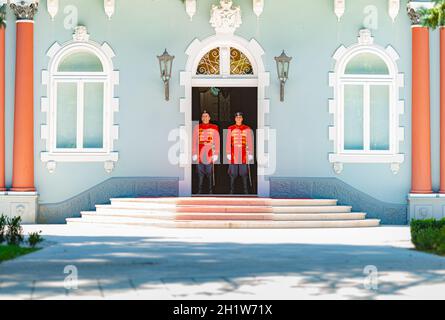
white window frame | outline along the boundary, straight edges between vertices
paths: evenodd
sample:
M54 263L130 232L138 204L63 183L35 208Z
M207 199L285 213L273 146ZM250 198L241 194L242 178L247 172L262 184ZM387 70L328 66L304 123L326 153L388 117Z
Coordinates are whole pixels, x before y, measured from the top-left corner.
M335 72L329 73L329 84L334 90L334 98L329 101L329 111L334 117L334 125L329 127L329 138L334 144L334 152L329 155L329 161L333 164L334 170L338 175L342 172L344 163L390 163L393 174L397 174L400 168L400 164L404 162L404 155L399 153L399 145L404 139L404 128L399 127L399 118L404 112L404 102L399 99L399 89L404 86L404 75L398 72L397 61L399 57L395 50L389 45L386 49L374 44L369 30L361 30L358 43L347 48L342 45L335 53L333 57L336 61ZM363 133L364 150L345 150L344 145L345 138L344 121L344 85L362 85L364 92L363 98L364 118ZM389 86L389 150L371 150L370 145L370 89L371 85L384 85ZM353 58L362 53L374 54L384 61L389 71L388 75L345 74L346 67Z
M41 153L41 159L46 165L49 172L55 172L56 162L104 162L105 171L111 172L119 158L118 152L114 151L114 141L118 139L119 126L114 124L114 113L119 111L119 99L114 97L114 87L119 83L119 72L114 70L112 60L114 54L111 48L105 43L101 45L89 40L89 35L74 33L73 40L61 45L56 43L49 49L48 54L50 61L48 70L42 71L42 83L47 86L47 97L42 97L41 111L47 113L47 123L41 126L41 138L46 141L46 151ZM77 148L57 148L57 85L62 82L77 84ZM83 90L85 83L92 83L99 82L104 84L103 129L103 148L82 148L83 144L84 127L83 106L84 99ZM103 67L103 72L59 72L58 68L63 59L76 52L87 52L99 58Z

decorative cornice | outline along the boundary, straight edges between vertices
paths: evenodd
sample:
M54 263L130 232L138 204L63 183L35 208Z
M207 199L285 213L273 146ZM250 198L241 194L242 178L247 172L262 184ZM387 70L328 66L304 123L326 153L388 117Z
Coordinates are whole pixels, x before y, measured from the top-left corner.
M36 2L32 1L32 2L21 1L19 2L10 4L11 9L13 10L18 20L33 20L36 13L37 13L38 9L38 2Z

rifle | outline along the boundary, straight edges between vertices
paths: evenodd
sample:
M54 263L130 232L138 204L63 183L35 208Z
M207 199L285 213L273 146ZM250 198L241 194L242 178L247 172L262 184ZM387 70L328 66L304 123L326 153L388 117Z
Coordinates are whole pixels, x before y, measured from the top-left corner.
M248 146L246 149L247 157L248 172L249 178L250 187L253 188L252 177L251 172L251 168L249 158Z

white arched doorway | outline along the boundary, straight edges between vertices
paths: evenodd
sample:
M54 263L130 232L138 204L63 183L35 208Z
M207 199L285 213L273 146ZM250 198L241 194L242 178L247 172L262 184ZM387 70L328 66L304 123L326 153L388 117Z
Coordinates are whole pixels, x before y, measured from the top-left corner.
M268 160L268 154L265 148L265 141L268 140L269 128L266 123L266 115L269 111L269 101L265 95L265 90L270 84L269 73L265 71L263 60L264 51L255 39L249 41L241 37L231 34L217 34L202 41L195 39L186 50L188 58L185 70L180 74L180 84L184 87L185 95L180 101L180 112L184 114L184 124L180 129L182 142L180 153L180 166L184 170L183 177L179 184L179 196L192 196L192 166L191 162L192 116L192 88L197 87L256 87L258 95L258 121L256 157L258 164L258 196L267 198L270 194L269 182L266 176ZM204 75L197 73L199 63L205 55L215 48L220 48L221 58L230 57L230 48L234 48L246 56L252 67L252 73L243 75L231 75L230 68L226 71L222 65L220 74Z

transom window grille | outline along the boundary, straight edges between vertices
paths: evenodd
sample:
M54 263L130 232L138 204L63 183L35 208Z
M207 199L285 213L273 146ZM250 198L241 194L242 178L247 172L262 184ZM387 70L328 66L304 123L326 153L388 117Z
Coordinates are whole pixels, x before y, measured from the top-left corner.
M238 49L231 47L220 47L209 50L201 59L197 68L197 75L222 75L226 74L244 76L254 75L253 67L248 57Z

